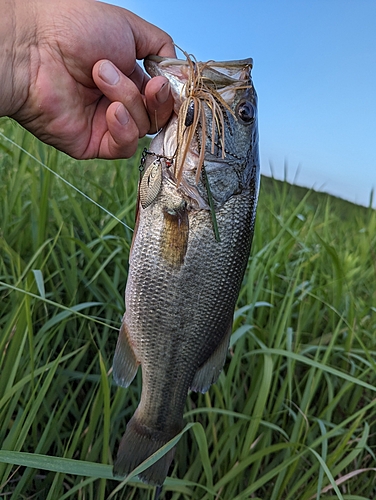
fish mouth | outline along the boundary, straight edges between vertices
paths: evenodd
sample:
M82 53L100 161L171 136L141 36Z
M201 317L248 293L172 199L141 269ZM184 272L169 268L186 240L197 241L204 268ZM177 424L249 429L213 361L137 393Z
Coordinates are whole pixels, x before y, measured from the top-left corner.
M250 73L253 67L253 58L248 58L239 60L219 61L210 60L206 62L192 61L201 68L203 76L217 88L228 86L244 81L248 81ZM144 66L147 72L151 76L164 76L170 79L174 77L180 79L183 83L187 78L191 63L186 59L168 58L155 55L150 55L144 61Z
M253 65L253 58L248 58L239 60L217 61L209 61L210 66L228 68L236 68L234 69L244 68L246 65L252 69ZM157 63L161 66L178 65L188 65L188 61L186 60L174 58L168 58L156 55L149 55L145 60L145 62L150 61ZM204 64L199 62L198 64Z

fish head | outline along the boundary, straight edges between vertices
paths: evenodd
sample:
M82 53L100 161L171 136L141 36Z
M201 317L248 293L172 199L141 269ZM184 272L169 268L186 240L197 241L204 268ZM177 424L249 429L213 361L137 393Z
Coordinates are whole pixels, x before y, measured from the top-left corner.
M145 68L150 76L164 76L169 80L174 101L174 114L168 126L162 131L165 151L176 157L175 173L178 186L181 182L186 188L199 185L203 166L207 169L208 176L212 172L221 170L223 176L227 166L233 169L237 176L243 179L241 184L248 185L251 173L259 170L257 111L257 95L253 85L251 74L253 63L251 58L241 60L217 62L215 61L197 62L186 53L186 60L149 56L144 62ZM229 186L229 196L234 193Z

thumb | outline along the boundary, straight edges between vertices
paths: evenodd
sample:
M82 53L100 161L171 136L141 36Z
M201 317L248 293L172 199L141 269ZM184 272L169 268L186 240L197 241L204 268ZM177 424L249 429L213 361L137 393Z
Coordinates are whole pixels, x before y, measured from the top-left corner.
M150 55L159 55L165 57L176 58L176 53L174 43L170 35L156 26L146 21L130 11L128 19L133 33L136 51L136 59L143 59Z

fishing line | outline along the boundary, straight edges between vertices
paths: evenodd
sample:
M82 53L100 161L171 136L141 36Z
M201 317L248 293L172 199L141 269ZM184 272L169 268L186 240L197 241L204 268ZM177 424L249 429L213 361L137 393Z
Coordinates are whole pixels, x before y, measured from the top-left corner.
M29 152L21 146L6 136L0 131L0 136L9 142L27 155L44 168L56 176L60 180L66 184L84 197L113 218L120 223L125 227L133 232L133 229L104 207L102 206L90 197L68 181Z

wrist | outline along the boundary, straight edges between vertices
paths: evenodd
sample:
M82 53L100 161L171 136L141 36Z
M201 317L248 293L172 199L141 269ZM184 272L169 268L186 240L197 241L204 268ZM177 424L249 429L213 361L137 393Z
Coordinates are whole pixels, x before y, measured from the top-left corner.
M0 21L0 116L10 116L16 113L20 109L27 98L30 81L30 61L31 47L36 44L33 40L35 37L33 32L35 28L35 24L31 15L30 8L31 2L23 1L21 6L20 2L13 0L0 0L0 6L2 10L2 15Z

